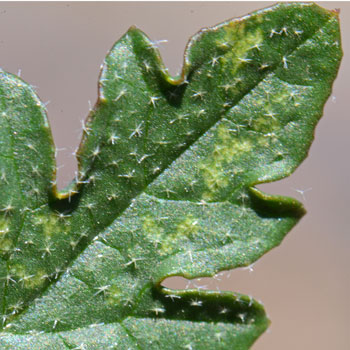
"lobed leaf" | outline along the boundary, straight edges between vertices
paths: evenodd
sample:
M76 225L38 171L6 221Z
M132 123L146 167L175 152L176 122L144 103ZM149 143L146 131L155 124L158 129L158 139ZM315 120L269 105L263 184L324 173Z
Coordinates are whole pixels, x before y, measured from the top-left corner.
M304 207L294 199L262 193L255 185L287 177L306 156L313 138L314 129L327 99L341 59L338 15L312 4L278 4L278 5L203 30L193 37L187 46L182 74L175 78L168 74L154 45L141 31L133 27L115 45L105 59L99 83L99 100L88 118L78 156L79 175L66 190L57 192L54 182L54 150L44 109L32 89L18 78L4 72L0 72L0 147L1 151L0 246L0 308L3 329L0 333L0 349L144 349L248 349L269 324L261 304L248 297L234 293L197 290L174 291L162 287L161 282L169 276L199 277L215 275L218 271L249 265L278 244L304 213Z

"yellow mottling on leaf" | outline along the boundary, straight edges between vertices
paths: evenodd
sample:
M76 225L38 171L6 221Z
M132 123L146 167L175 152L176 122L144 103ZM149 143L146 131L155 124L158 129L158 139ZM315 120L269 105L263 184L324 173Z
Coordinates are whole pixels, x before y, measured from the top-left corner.
M26 274L26 270L24 265L18 264L16 264L12 266L10 270L12 274L19 278L23 278Z
M184 220L177 224L175 231L169 235L165 237L162 241L161 246L159 251L161 255L168 254L172 253L173 249L177 249L183 242L187 241L195 236L199 232L200 228L199 221L191 215L188 215Z
M198 220L192 217L193 216L189 216L184 220L178 224L176 234L177 237L189 237L194 235L198 232L200 227L198 224Z
M268 148L270 145L269 141L267 137L261 137L259 138L258 138L257 142L259 146L263 147Z
M147 235L154 243L155 241L157 246L161 241L161 239L163 235L164 231L164 229L159 225L155 219L149 215L147 215L143 217L143 221L142 226L143 230Z
M7 218L3 217L1 217L0 220L0 237L7 234L9 231L9 220Z
M241 65L245 64L250 52L255 48L259 48L259 46L262 42L264 37L261 28L254 28L254 30L247 30L244 22L238 21L231 21L228 25L224 27L225 33L223 40L230 48L221 59L224 69L227 69L227 65L231 68L232 74L235 74ZM218 42L218 45L223 44Z
M208 164L202 164L200 167L201 171L202 169L202 174L204 178L206 186L207 186L210 191L215 191L228 185L228 180L222 167L222 164L216 159L214 160Z
M214 199L217 192L229 185L229 176L228 171L232 169L232 165L226 169L227 165L231 164L236 157L240 158L243 154L251 152L253 145L250 139L240 136L236 136L226 125L222 124L217 128L217 138L211 153L199 166L204 180L208 190L203 193L202 198L204 200L210 200Z
M28 273L25 266L20 264L16 264L12 266L10 270L13 275L22 283L25 288L34 289L32 288L37 288L43 285L47 277L46 273L43 269L39 269L36 273Z
M41 215L37 215L34 219L34 224L42 227L42 231L46 238L51 238L53 235L61 233L63 231L61 227L60 228L61 225L58 216L53 214L45 214Z
M0 238L0 254L3 253L5 254L11 251L13 247L13 243L11 239L7 238Z
M121 289L114 285L112 285L108 290L106 294L106 302L111 305L119 305L121 300L122 300L123 296Z
M32 277L25 280L24 283L25 287L30 289L35 288L41 287L44 283L47 277L47 275L45 271L41 269L42 270L38 270Z
M275 118L270 118L266 116L263 116L256 119L252 122L252 126L253 130L261 132L266 133L272 132L276 130L280 130L280 125L279 121Z
M142 227L145 232L154 235L154 234L158 235L161 235L163 232L163 228L159 226L155 219L149 215L147 215L143 217L143 222Z

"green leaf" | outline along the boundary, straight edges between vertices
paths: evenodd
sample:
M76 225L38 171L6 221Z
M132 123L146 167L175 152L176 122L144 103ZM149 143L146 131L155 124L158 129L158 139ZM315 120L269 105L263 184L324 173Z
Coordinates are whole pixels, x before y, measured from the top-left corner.
M160 284L169 276L197 277L214 275L220 271L249 265L278 244L304 213L304 207L294 199L262 193L255 185L287 177L306 156L313 138L314 129L330 92L342 56L337 14L323 9L314 4L281 4L201 31L192 38L187 47L181 77L169 76L153 43L139 30L133 27L115 45L105 59L99 83L99 100L88 118L78 156L79 175L66 190L57 193L55 185L54 149L44 108L30 87L16 76L0 71L0 312L1 316L0 349L126 349L248 349L269 324L262 306L252 298L235 293L199 290L169 290Z

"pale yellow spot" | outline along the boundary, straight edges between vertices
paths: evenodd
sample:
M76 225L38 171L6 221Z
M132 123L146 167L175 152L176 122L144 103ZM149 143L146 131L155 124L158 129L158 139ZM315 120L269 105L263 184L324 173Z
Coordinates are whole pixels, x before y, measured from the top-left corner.
M217 159L212 162L206 165L200 165L202 172L206 185L210 191L217 191L223 188L229 184L228 179L224 172L222 168L222 165L218 159Z
M8 253L12 250L13 246L13 243L11 239L5 238L0 238L0 253L4 253L4 254Z
M24 277L26 275L26 271L25 266L24 266L20 264L16 264L12 266L10 270L12 274L19 278L20 279Z
M230 130L224 125L220 125L218 129L218 136L219 142L214 146L220 148L216 158L216 162L222 163L220 165L225 162L227 163L232 162L234 158L237 154L240 155L245 152L250 152L253 146L251 140L247 138L241 137L237 137L233 135L231 130ZM213 152L215 154L215 148Z
M269 118L268 116L264 116L256 119L252 122L252 128L256 131L264 133L267 133L275 131L280 130L280 124L277 118Z
M9 231L9 220L7 218L3 217L1 217L0 220L0 237L7 234Z
M164 229L160 226L159 225L154 218L149 215L147 215L143 217L143 222L142 226L143 230L152 241L156 242L156 244L160 243L164 232Z
M164 238L160 250L161 255L170 253L174 250L177 250L182 247L182 244L184 241L194 237L198 232L200 230L200 226L198 220L191 215L189 215L182 221L177 225L175 232Z
M200 227L198 224L198 220L192 217L193 216L189 216L177 226L176 237L190 237L198 233Z
M245 26L245 22L233 21L224 27L225 33L223 40L224 43L227 43L230 48L221 59L223 66L229 63L233 75L235 74L240 67L242 65L249 61L248 56L250 52L253 48L258 47L263 41L264 36L262 31L259 27L256 30L247 32ZM217 42L218 45L222 44L222 42Z
M253 17L256 21L258 23L263 23L264 21L264 16L257 14L259 15L256 15Z
M24 266L20 264L15 264L10 268L11 273L23 284L25 288L30 288L30 289L39 287L43 285L47 276L46 272L42 269L40 269L35 273L28 273L26 270L25 266Z
M123 295L121 289L114 285L112 285L108 290L106 293L106 300L108 304L113 305L119 304L123 297Z
M225 166L233 162L235 158L240 158L243 154L251 152L253 145L249 138L234 135L228 127L224 125L220 125L217 130L217 139L212 152L199 166L204 180L208 190L202 194L202 199L206 201L212 200L217 192L229 185L229 176L225 170Z
M159 226L155 219L149 215L147 215L143 217L143 222L142 227L145 232L151 234L159 234L163 233L163 228Z
M275 91L271 97L274 104L275 102L277 105L284 104L286 100L287 102L289 98L290 100L291 93L289 90L285 89L280 89L279 91Z
M47 279L47 275L45 271L43 270L38 270L32 277L25 280L24 283L25 287L28 288L37 288L43 285L46 279Z
M62 228L61 230L60 225L59 219L56 215L52 214L47 214L43 215L37 215L34 219L34 224L42 227L42 231L46 238L50 238L54 235L62 232Z
M261 105L265 105L266 103L266 98L265 100L261 98L256 98L254 101L255 104L261 106Z
M260 139L259 137L257 141L259 145L260 146L266 148L268 148L270 145L269 141L267 137L260 137Z

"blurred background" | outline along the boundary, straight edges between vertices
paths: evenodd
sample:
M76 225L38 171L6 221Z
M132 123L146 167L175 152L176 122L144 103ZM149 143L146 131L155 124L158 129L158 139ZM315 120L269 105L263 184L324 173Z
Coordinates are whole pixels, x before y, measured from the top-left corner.
M346 102L349 97L350 43L350 2L319 2L321 6L331 9L339 8L342 28L344 57L331 97L326 105L323 117L316 131L316 137L308 158L291 177L273 184L261 186L267 192L292 196L303 202L309 212L287 237L279 248L273 250L249 268L221 273L216 278L190 282L176 277L165 282L168 287L179 288L207 285L211 289L230 290L251 295L262 301L272 322L269 330L253 345L253 350L295 350L314 349L323 350L350 349L350 278L349 274L350 232L349 226L350 164L350 115ZM60 189L68 184L76 172L76 161L73 154L79 143L81 134L81 123L96 100L99 68L108 50L125 32L133 24L146 32L151 39L158 42L165 64L173 75L181 69L183 52L188 38L200 29L272 4L273 2L78 2L38 2L34 3L12 2L0 2L0 67L9 72L21 75L24 80L35 86L42 101L47 104L48 114L57 149L58 182Z

